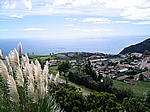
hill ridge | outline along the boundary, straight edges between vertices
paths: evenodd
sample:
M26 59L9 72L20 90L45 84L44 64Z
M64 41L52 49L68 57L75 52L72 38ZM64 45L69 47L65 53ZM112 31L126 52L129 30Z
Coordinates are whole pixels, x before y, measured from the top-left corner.
M150 38L147 39L139 43L132 45L129 46L124 48L119 54L125 54L130 52L131 53L135 52L140 53L144 53L146 49L147 50L150 51Z

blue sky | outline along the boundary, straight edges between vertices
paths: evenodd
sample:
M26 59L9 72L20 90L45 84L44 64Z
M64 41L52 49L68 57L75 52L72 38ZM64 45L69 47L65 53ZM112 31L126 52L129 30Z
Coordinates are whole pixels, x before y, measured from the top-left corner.
M133 36L131 35L150 36L150 30L149 32L150 26L150 0L0 0L0 38L57 38L63 38L67 39L87 37L93 37L116 36Z

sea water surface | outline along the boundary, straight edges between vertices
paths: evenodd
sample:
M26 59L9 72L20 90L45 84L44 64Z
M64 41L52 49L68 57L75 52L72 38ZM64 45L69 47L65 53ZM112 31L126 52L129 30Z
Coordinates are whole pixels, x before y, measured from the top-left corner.
M48 55L51 53L71 52L90 52L94 53L95 52L99 52L109 54L117 54L124 48L130 45L138 43L150 37L146 36L127 36L121 37L90 37L82 38L64 39L63 38L57 39L38 39L40 38L34 39L27 38L7 39L0 39L0 49L2 50L3 56L4 57L8 55L11 49L12 51L14 48L18 49L18 43L21 42L23 47L23 51L24 55L26 53L32 54L33 53L39 55Z

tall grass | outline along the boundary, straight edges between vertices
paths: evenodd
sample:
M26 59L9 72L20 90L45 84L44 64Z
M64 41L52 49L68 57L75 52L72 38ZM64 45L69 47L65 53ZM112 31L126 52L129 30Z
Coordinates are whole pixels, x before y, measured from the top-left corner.
M49 81L48 80L48 62L44 65L44 69L42 70L41 66L38 60L35 60L35 62L30 62L28 56L28 55L23 56L22 53L22 45L20 42L18 45L18 51L15 49L11 51L10 52L3 62L1 59L2 57L2 53L0 49L0 112L56 112L61 110L56 104L53 97L51 95L48 91L49 90L48 85ZM59 74L57 74L54 80L56 85L58 81ZM52 74L50 78L50 81L52 81Z

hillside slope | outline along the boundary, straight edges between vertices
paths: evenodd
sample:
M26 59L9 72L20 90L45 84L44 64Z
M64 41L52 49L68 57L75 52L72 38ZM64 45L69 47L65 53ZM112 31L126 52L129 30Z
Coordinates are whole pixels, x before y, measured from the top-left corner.
M145 40L144 41L134 45L132 45L123 49L119 54L125 54L130 52L131 53L135 52L140 53L144 53L146 49L147 50L150 51L150 38L149 38Z

